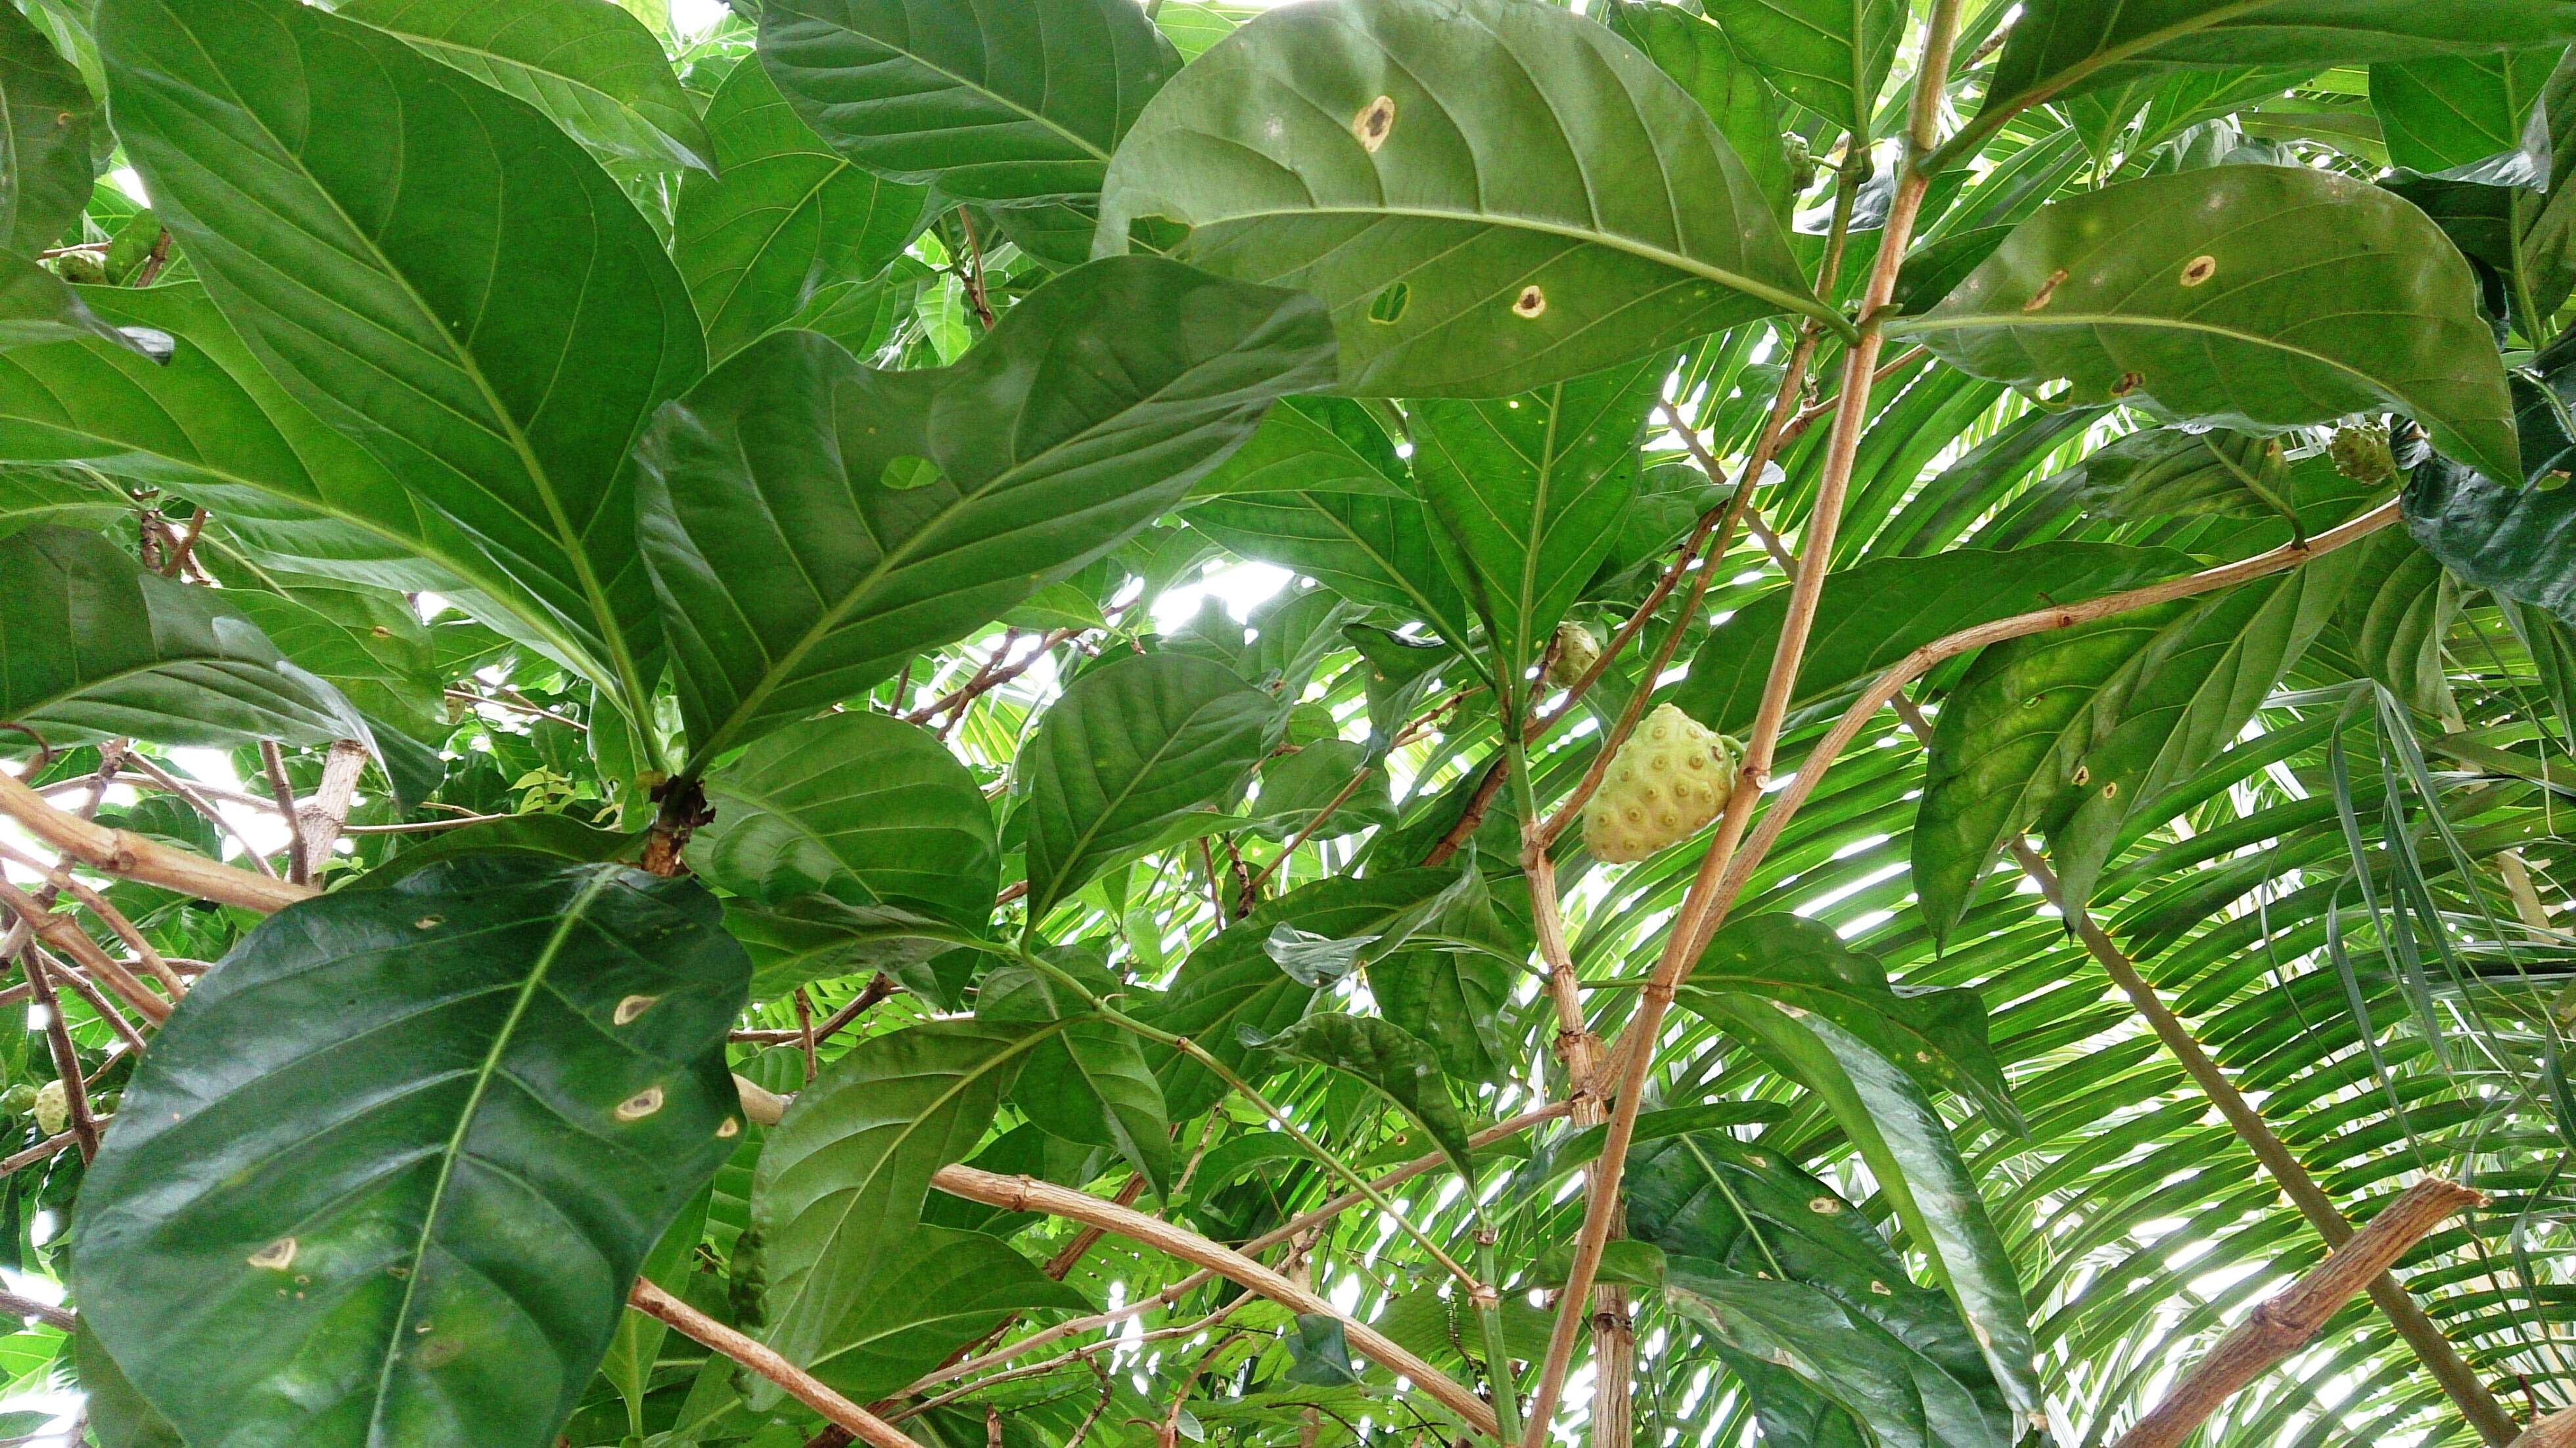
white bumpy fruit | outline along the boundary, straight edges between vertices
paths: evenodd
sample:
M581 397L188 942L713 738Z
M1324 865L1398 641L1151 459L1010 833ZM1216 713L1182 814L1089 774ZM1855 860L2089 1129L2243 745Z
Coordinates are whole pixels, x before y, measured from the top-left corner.
M1731 794L1742 757L1739 746L1667 703L1650 713L1616 755L1597 794L1584 806L1584 843L1594 858L1610 864L1638 861L1698 832L1717 818Z
M1555 633L1556 647L1548 662L1545 681L1551 688L1568 689L1599 660L1601 644L1590 630L1578 623L1567 622L1559 625Z
M32 1113L40 1132L48 1137L57 1135L67 1129L70 1123L70 1113L67 1094L60 1078L45 1082L38 1090Z

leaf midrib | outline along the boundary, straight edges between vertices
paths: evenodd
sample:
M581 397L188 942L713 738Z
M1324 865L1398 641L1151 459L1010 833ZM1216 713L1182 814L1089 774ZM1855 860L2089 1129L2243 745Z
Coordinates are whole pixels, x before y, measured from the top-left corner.
M431 1241L438 1228L448 1188L481 1103L520 1024L572 932L583 923L594 900L614 881L614 869L598 869L568 907L533 963L527 978L480 1064L446 1147L409 1259L411 1266L381 1361L377 1389L368 1417L371 1440L382 1425L382 1413L391 1393L391 1379L407 1336Z

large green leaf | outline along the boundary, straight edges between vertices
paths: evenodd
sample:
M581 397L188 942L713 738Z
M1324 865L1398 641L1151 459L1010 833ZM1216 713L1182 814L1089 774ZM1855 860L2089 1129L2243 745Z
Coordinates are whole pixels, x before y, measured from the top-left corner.
M2267 433L2385 407L2415 415L2445 449L2503 476L2520 475L2503 372L2466 263L2425 214L2388 193L2332 173L2300 167L2227 165L2134 181L2045 205L1931 312L1892 325L1976 376L2030 386L2071 378L2074 401L2125 399L2178 419Z
M92 532L133 514L135 505L126 495L97 478L69 469L27 468L0 472L0 539L38 525L53 524Z
M1720 1355L1749 1390L1764 1443L1837 1445L1854 1441L1853 1424L1865 1425L1866 1441L1888 1448L2006 1448L2018 1439L2009 1415L1985 1413L1965 1385L1939 1364L1835 1296L1803 1281L1703 1270L1686 1261L1674 1275L1666 1297L1677 1310L1708 1325L1718 1338Z
M746 966L702 888L606 865L537 870L516 859L442 863L387 889L338 893L292 907L255 931L183 1000L140 1067L82 1191L71 1274L84 1316L147 1398L194 1443L519 1448L550 1444L600 1362L639 1264L686 1202L708 1182L741 1128L724 1038L744 1000Z
M371 453L420 510L466 536L495 572L545 609L580 669L634 700L647 695L646 648L628 633L650 616L649 586L632 538L632 490L620 466L645 416L703 369L703 342L685 290L652 230L604 171L542 115L379 30L287 0L106 0L96 27L119 135L198 274L262 364L288 391ZM387 165L387 139L401 135L427 148L419 165Z
M1424 508L1437 526L1434 538L1486 626L1501 674L1514 678L1536 659L1613 544L1638 483L1637 445L1669 369L1669 358L1660 356L1516 398L1483 402L1430 400L1412 413L1415 471Z
M1444 638L1463 641L1471 630L1471 614L1438 551L1405 465L1384 429L1360 404L1337 398L1294 398L1274 408L1250 440L1205 479L1188 517L1198 530L1239 556L1289 566L1355 603L1380 605L1429 623Z
M607 156L650 165L714 169L715 148L656 37L637 18L607 0L353 0L338 12L399 35L426 54L538 108L573 138Z
M762 9L759 57L782 91L823 138L857 163L896 179L937 185L945 196L1002 202L1098 192L1112 153L1149 98L1182 66L1179 55L1131 0L985 0L932 5L912 0L771 0Z
M1292 1026L1312 1005L1317 987L1286 972L1269 951L1273 933L1284 924L1325 940L1370 939L1357 958L1371 961L1399 948L1470 888L1470 877L1460 870L1425 868L1354 878L1323 879L1263 904L1198 947L1183 964L1169 990L1140 1012L1150 1025L1189 1037L1230 1068L1241 1069L1256 1053L1244 1037L1266 1037ZM1168 1048L1152 1047L1147 1053L1161 1079L1173 1119L1186 1121L1204 1112L1226 1093L1226 1085L1197 1062Z
M1782 98L1736 33L1682 7L1648 0L1615 0L1600 17L1701 103L1780 217L1788 218L1800 187L1790 165Z
M1782 912L1769 912L1728 922L1711 941L1685 986L1681 1001L1696 1008L1716 995L1749 995L1826 1017L1929 1085L1958 1092L2006 1129L2019 1130L2021 1121L1990 1043L1984 1002L1971 990L1902 991L1892 987L1878 957L1849 947L1830 925Z
M1875 102L1894 60L1907 7L1901 0L1709 0L1705 10L1730 39L1786 95L1829 119L1840 130L1865 139L1874 136Z
M933 1023L872 1037L835 1061L797 1096L781 1125L771 1130L757 1167L751 1206L766 1265L765 1340L796 1362L812 1362L830 1347L873 1277L907 1252L934 1172L972 1152L1028 1053L1057 1028L960 1020Z
M1503 397L1635 359L1679 341L1783 310L1834 316L1810 294L1761 189L1694 99L1626 43L1581 15L1516 0L1321 0L1264 13L1215 45L1148 106L1112 163L1103 196L1100 248L1126 250L1134 223L1173 222L1191 229L1170 254L1229 276L1307 289L1329 306L1341 336L1341 385L1355 394Z
M1090 1306L1079 1292L1048 1276L1019 1252L991 1234L926 1226L915 1227L903 1256L887 1264L862 1286L839 1328L809 1366L815 1375L852 1399L865 1402L884 1398L934 1369L960 1349L977 1342L1014 1315L1031 1311L1082 1310Z
M226 745L266 738L313 744L367 734L347 701L325 681L289 662L263 632L219 591L188 587L148 571L96 533L42 524L0 541L0 689L0 717L25 726L55 745L122 736L179 745Z
M969 770L930 731L878 713L851 712L823 716L765 737L707 778L706 789L717 818L695 837L692 862L724 889L766 904L821 890L854 905L885 905L914 910L973 930L988 923L998 886L999 858L991 810Z
M2056 604L2076 602L2191 571L2194 560L2178 551L2099 543L2053 542L2015 550L1955 549L1925 557L1874 557L1829 576L1792 697L1793 704L1811 703L1871 677L1915 649L1958 629ZM1710 632L1673 699L1684 712L1723 732L1741 731L1755 715L1786 612L1788 592L1781 588L1738 610Z
M2490 184L2548 190L2551 170L2549 116L2540 106L2540 97L2563 52L2560 46L2466 56L2446 56L2372 66L2370 73L2370 101L2382 124L2392 165L2428 175L2451 175Z
M2023 1292L2010 1256L1948 1128L1916 1081L1862 1041L1821 1016L1796 1011L1785 1004L1718 997L1711 1009L1730 1031L1761 1049L1774 1065L1818 1096L1858 1150L1916 1250L1923 1253L1969 1325L1989 1372L2016 1414L2037 1412L2043 1402Z
M1273 398L1318 384L1329 364L1329 332L1312 301L1279 291L1224 282L1156 258L1091 263L1042 287L952 368L879 373L812 333L777 334L738 355L659 417L640 451L644 546L664 603L695 765L890 678L913 652L960 638L1149 523L1252 431Z
M1142 1054L1139 1036L1099 1016L1088 1000L1032 966L1006 966L987 975L978 986L975 1014L984 1021L1063 1022L1055 1037L1033 1047L1010 1098L1031 1122L1058 1139L1082 1145L1114 1148L1131 1162L1158 1196L1168 1196L1173 1178L1171 1126L1161 1088ZM1076 952L1056 952L1057 966L1079 977L1094 999L1120 990L1116 977Z
M814 323L875 284L920 228L929 202L926 188L890 181L837 156L794 112L759 64L735 66L708 105L706 119L720 173L685 178L674 214L673 254L705 326L710 357L720 362L778 327Z
M1024 788L1029 920L1035 922L1118 854L1154 841L1176 817L1228 796L1260 761L1278 703L1222 666L1180 654L1154 654L1128 658L1084 674L1047 713L1017 762Z
M2110 86L2167 65L2222 67L2286 64L2318 70L2333 66L2522 47L2576 39L2576 4L2566 0L2136 0L2107 6L2094 0L2031 0L2009 34L1980 122L2052 98Z
M1434 1051L1421 1040L1386 1018L1322 1011L1302 1018L1282 1032L1247 1043L1278 1057L1306 1061L1346 1073L1380 1093L1420 1125L1470 1184L1475 1176L1466 1127Z
M2082 907L2132 811L2225 749L2337 610L2354 575L2355 554L2329 555L2288 574L2198 598L2156 605L2099 622L2010 641L1984 650L1942 705L1912 842L1914 874L1923 914L1937 937L1956 926L1998 850L2035 824L2045 831L2071 906Z
M156 361L169 355L169 339L144 332L128 333L104 321L87 304L81 292L38 263L23 256L0 254L0 350L73 340L96 338ZM0 105L0 117L5 117L5 105Z
M25 257L62 243L89 199L94 175L91 136L97 105L80 76L21 11L9 6L0 17L0 249Z
M2510 489L2438 456L2416 468L2401 498L2407 528L2422 546L2460 578L2516 600L2548 609L2562 620L2576 625L2576 487Z

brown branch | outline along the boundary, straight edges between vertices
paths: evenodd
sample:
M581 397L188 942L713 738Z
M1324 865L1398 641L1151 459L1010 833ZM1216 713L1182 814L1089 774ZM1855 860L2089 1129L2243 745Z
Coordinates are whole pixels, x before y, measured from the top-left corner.
M922 1448L915 1440L811 1376L772 1349L702 1313L641 1276L627 1297L629 1305L663 1322L710 1349L763 1376L855 1438L879 1448Z
M1363 765L1343 788L1329 801L1286 844L1278 856L1253 876L1246 887L1246 893L1257 899L1259 891L1293 854L1295 850L1303 846L1361 787L1378 766L1374 761Z
M2576 1408L2568 1408L2534 1422L2519 1436L2512 1441L2510 1448L2576 1448Z
M67 1332L74 1331L79 1320L71 1311L11 1292L0 1291L0 1313L5 1313L29 1321L40 1322Z
M48 978L69 986L116 1035L129 1048L136 1051L144 1050L147 1043L136 1028L111 1006L97 986L61 959L31 942L21 948L42 955Z
M875 1005L901 990L901 986L879 971L852 1001L812 1028L811 1035L813 1042L818 1045L849 1025ZM745 1030L732 1032L728 1038L735 1043L779 1044L804 1041L808 1033L802 1029L780 1029L776 1030Z
M316 876L332 857L338 838L347 831L347 817L354 802L357 786L369 759L365 745L353 740L338 740L330 745L316 793L291 816L304 843L309 868Z
M1426 868L1443 865L1458 851L1479 826L1507 776L1507 758L1504 750L1498 748L1486 768L1459 819L1444 833L1421 863Z
M130 1006L156 1024L166 1019L172 1007L144 987L141 982L86 934L72 918L46 909L39 901L4 881L0 881L0 905L25 924L37 939L41 939L125 998Z
M126 831L101 826L55 808L14 776L0 770L0 813L26 827L37 839L74 860L98 870L202 898L268 913L316 894L312 889L245 871ZM146 767L139 757L131 762Z
M1100 1226L1185 1261L1197 1263L1252 1291L1303 1314L1328 1316L1339 1322L1352 1345L1364 1355L1411 1382L1486 1437L1500 1436L1491 1407L1464 1387L1367 1324L1360 1323L1322 1298L1251 1258L1180 1227L1092 1195L1025 1177L1004 1176L961 1165L942 1167L931 1183L944 1192L1014 1211L1034 1210Z
M261 740L258 747L263 769L279 814L284 817L288 827L289 868L288 879L297 885L310 884L314 876L313 863L299 819L294 792L286 773L282 752L274 740Z
M1872 385L1885 341L1883 322L1929 181L1911 165L1903 168L1861 301L1859 336L1844 356L1840 406L1836 408L1817 494L1801 536L1802 565L1794 576L1782 631L1738 779L1712 843L1675 917L1653 980L1639 1002L1630 1036L1637 1045L1626 1057L1561 1302L1533 1398L1523 1448L1543 1448L1606 1245L1619 1216L1620 1186L1657 1034L1673 997L1670 986L1696 961L1700 939L1726 909L1719 880L1763 790L1824 583L1869 409ZM1924 43L1909 115L1909 158L1927 153L1935 142L1958 17L1959 0L1936 0L1924 26ZM1855 163L1846 175L1855 174L1866 142L1855 136Z
M2226 1401L2311 1339L2346 1300L2379 1277L2422 1238L2459 1210L2485 1203L2483 1194L2437 1177L2418 1183L2378 1213L2370 1223L2289 1289L2259 1304L2245 1321L2229 1332L2167 1396L2120 1439L2115 1448L2176 1448Z
M27 982L44 1008L45 1031L52 1062L64 1091L72 1135L79 1145L85 1161L95 1157L98 1147L98 1127L90 1111L85 1081L59 1000L52 987L50 976L40 961L40 952L31 944L21 948L19 957Z
M76 1142L78 1136L73 1131L67 1130L0 1160L0 1176L8 1175L56 1155ZM113 1118L93 1118L103 1120Z

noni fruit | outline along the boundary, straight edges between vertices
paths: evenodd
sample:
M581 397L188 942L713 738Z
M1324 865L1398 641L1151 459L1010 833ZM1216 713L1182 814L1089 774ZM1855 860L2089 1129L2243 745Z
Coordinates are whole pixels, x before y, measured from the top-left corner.
M1641 860L1701 830L1717 818L1731 794L1741 757L1739 746L1667 703L1654 709L1619 750L1596 793L1583 811L1584 841L1593 857L1612 864Z
M58 1135L69 1127L70 1111L64 1086L60 1078L44 1082L37 1092L33 1107L33 1116L40 1132L48 1136Z
M2338 429L2330 444L2330 455L2337 470L2343 477L2357 482L2375 483L2390 477L2397 470L2389 430L2381 425L2352 425Z
M1548 665L1545 681L1553 688L1569 688L1598 661L1602 648L1597 638L1580 623L1567 622L1559 625L1555 634L1556 647Z

